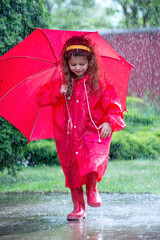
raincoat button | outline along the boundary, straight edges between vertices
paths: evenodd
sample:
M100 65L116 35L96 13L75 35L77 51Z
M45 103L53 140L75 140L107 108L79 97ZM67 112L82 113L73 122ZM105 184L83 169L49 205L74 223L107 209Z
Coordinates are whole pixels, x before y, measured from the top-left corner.
M76 128L76 126L73 127Z
M76 152L76 156L78 153L79 152Z
M77 104L79 101L80 100L76 100Z

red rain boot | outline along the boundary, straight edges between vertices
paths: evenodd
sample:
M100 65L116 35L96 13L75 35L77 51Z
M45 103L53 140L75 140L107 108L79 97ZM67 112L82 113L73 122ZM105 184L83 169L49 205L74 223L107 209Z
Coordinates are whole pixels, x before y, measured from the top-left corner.
M82 186L81 186L77 188L70 189L71 191L72 200L74 205L74 209L73 212L68 215L67 218L68 221L74 221L84 219L86 216L86 211L84 195Z
M88 174L88 183L86 184L86 188L87 202L89 206L94 207L100 207L102 204L101 198L98 192L97 187L97 173L95 172L93 172Z

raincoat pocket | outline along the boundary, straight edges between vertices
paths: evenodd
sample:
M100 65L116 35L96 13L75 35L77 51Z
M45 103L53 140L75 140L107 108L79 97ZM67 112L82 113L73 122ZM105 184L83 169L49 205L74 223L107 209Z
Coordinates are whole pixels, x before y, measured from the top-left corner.
M93 135L88 135L84 136L85 141L84 145L85 143L85 148L89 155L108 155L109 150L110 146L110 141L111 143L112 134L109 138L105 139L101 139L101 141L99 141L99 138L97 134Z
M104 139L100 139L101 141L100 140L99 142L99 138L97 134L91 134L93 135L88 135L84 136L85 140L90 141L88 142L98 143L102 144L107 142L111 140L112 135L108 138Z

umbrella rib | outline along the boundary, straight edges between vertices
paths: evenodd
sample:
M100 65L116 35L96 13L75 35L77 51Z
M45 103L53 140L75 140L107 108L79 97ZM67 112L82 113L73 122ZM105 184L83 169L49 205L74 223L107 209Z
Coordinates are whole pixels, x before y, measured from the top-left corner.
M106 56L102 56L102 54L100 57L108 58L113 59L120 61L122 61L120 56L118 54L118 56L120 59L119 60L111 57ZM92 33L97 34L99 32L97 31L95 32L91 32L83 34L83 36L91 34L94 34Z
M122 61L121 57L120 59L117 59L113 57L103 56L102 55L99 57L111 59L122 62ZM119 55L118 57L120 57Z
M0 61L3 61L11 59L20 58L26 58L40 61L45 62L51 63L56 65L58 63L51 62L53 61L46 60L39 58L32 57L26 56L12 56L14 57L3 58L5 59L0 59Z
M36 124L36 120L37 121L40 110L40 106L37 114L36 117L36 118L34 122L34 123L31 134L30 133L29 141L30 143L32 135Z
M0 102L13 90L25 81L29 80L30 78L40 74L43 72L44 72L54 67L52 66L48 68L43 70L28 77L24 79L12 88L0 99Z
M99 32L97 31L93 32L88 32L83 34L83 36L91 34L97 34Z
M123 61L122 60L121 58L122 58L119 54L118 56L120 59L119 60L115 58L104 56L101 55L100 57L102 57L112 59L119 61ZM94 34L92 33L97 34L99 32L97 31L95 32L90 32L83 34L83 36L91 34ZM134 65L133 65L128 62L130 65L134 67ZM127 62L125 59L124 60Z
M36 120L37 121L40 110L40 106L38 112L39 113L37 113L35 121L33 126L32 131L29 138L29 143L31 140L31 138L36 124ZM56 73L55 71L52 76L50 81L51 81Z
M52 51L57 61L58 63L58 61L57 57L55 53L49 40L45 33L38 28L37 28L45 37L47 40Z
M119 55L120 60L119 58L119 60L115 58L105 56L101 56L99 57L106 58L107 58L115 60L121 62L123 61L127 63L132 67L133 67L135 66L130 63L125 59Z

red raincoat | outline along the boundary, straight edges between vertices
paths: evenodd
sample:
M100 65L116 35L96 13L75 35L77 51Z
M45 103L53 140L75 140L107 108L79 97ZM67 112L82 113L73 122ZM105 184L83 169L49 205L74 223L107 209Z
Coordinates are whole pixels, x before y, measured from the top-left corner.
M67 100L68 104L66 105L65 98L60 92L61 80L57 78L57 81L51 82L42 86L37 97L37 102L40 107L48 105L52 105L53 113L53 125L55 141L59 158L65 177L66 183L66 187L75 188L87 183L87 174L94 171L98 172L98 181L100 181L105 172L107 167L111 138L106 139L101 142L98 142L98 134L96 129L91 120L89 113L84 85L84 80L87 88L89 81L89 77L87 74L86 77L77 81L74 79L74 93L71 98ZM100 89L99 94L93 93L89 94L89 104L91 115L96 125L99 126L105 122L109 122L112 128L112 132L120 130L126 126L122 119L123 119L123 114L118 99L117 95L113 87L106 82L105 90ZM71 129L69 134L67 134L69 114L73 122L73 128ZM68 114L67 105L70 113Z

